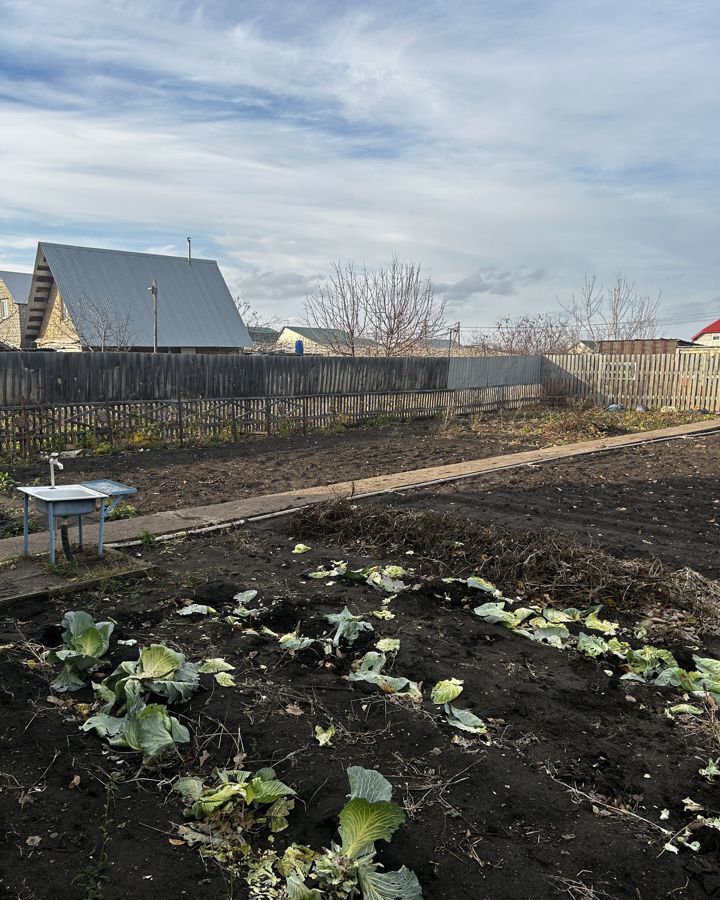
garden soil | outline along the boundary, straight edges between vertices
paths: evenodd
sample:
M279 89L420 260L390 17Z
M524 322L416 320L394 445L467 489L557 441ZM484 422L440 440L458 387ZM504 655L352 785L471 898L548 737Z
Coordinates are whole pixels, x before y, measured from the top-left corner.
M521 900L570 896L646 899L720 897L720 832L705 828L695 833L699 852L663 850L668 835L694 819L683 807L686 797L718 815L718 788L697 774L709 755L705 735L692 723L666 717L664 708L678 696L671 691L620 680L617 665L533 643L473 616L472 607L488 597L463 585L426 581L391 601L392 620L377 619L383 597L367 585L335 579L310 580L308 572L343 555L340 549L315 542L310 553L293 555L292 523L257 524L226 534L191 538L144 551L143 558L157 567L146 578L132 585L111 583L73 598L26 602L3 608L0 622L1 777L0 897L122 900L178 897L246 898L245 888L176 837L183 809L169 782L177 773L209 772L213 766L274 767L300 798L286 831L277 836L277 849L294 840L320 848L331 843L347 792L346 769L353 764L379 769L394 785L394 799L405 807L406 821L389 844L380 843L380 860L390 869L405 864L416 872L427 900ZM194 735L179 758L156 770L141 769L137 754L109 749L97 736L79 731L84 712L72 703L92 701L90 690L50 700L49 673L32 652L59 643L59 618L72 607L117 621L107 672L138 649L117 644L115 639L168 643L194 660L221 655L235 667L236 688L222 688L206 675L192 702L174 711ZM375 629L338 658L310 650L283 654L274 639L236 630L222 620L233 608L234 593L257 589L260 613L252 625L314 637L330 630L324 616L347 607L371 621ZM380 694L374 686L344 680L352 662L382 637L399 637L402 645L390 672L423 683L425 700L418 706ZM489 741L451 729L428 697L437 679L462 678L465 690L455 705L470 709L489 724ZM218 616L179 617L177 610L188 601L212 604ZM336 725L332 746L318 746L314 727ZM412 556L390 561L412 565Z

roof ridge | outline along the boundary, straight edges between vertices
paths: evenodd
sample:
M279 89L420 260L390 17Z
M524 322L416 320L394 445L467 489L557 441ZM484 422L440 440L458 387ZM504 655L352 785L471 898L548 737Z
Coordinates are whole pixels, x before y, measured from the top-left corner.
M149 257L156 258L170 259L187 262L187 256L181 256L166 254L151 253L143 251L124 250L113 248L89 247L90 246L64 244L44 241L40 241L38 246L45 247L53 247L74 250L85 250L95 252ZM217 260L208 258L198 257L192 257L192 263L213 263L217 265Z

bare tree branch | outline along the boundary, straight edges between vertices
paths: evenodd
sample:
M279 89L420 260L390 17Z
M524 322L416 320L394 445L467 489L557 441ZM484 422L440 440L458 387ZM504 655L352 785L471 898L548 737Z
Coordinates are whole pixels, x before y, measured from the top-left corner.
M629 340L655 337L657 330L657 319L662 297L660 292L655 299L647 295L640 295L634 283L629 282L619 271L611 287L606 289L599 284L595 275L586 276L579 294L572 294L569 300L564 302L558 298L558 302L578 336L596 341L607 340Z
M274 328L279 322L278 317L269 317L265 315L252 306L249 301L239 296L234 298L236 307L247 329L248 328Z
M473 336L472 345L480 352L486 354L506 354L537 355L564 352L575 342L576 336L573 328L567 320L554 314L541 313L533 316L525 315L513 319L509 317L499 320L489 333L478 332Z
M404 356L425 350L429 341L447 332L445 317L446 300L436 300L431 279L423 276L421 266L413 262L403 262L396 254L388 267L382 267L370 276L368 316L368 335L375 345L373 351L375 355L387 357Z
M345 264L334 262L327 282L319 282L316 291L306 297L305 320L309 326L326 330L325 342L334 353L345 355L403 356L426 351L428 341L446 332L444 319L445 301L436 300L431 280L423 276L420 266L412 262L403 262L395 255L389 266L370 272L364 268L358 271L352 262Z
M133 349L137 345L135 329L131 314L127 309L117 308L106 299L83 296L73 301L72 311L63 305L62 317L54 323L55 334L73 342L79 340L82 349L93 351L117 350L121 351Z
M307 295L305 303L305 321L310 327L322 329L326 332L324 341L335 354L346 356L355 356L359 354L361 342L366 333L369 302L370 277L365 269L358 272L351 261L344 265L337 261L332 263L330 274L326 282L318 281L315 292Z

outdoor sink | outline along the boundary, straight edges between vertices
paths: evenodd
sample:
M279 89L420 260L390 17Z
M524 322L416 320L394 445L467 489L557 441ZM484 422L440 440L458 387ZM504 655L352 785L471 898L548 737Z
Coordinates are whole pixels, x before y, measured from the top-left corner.
M105 499L107 495L79 484L68 485L29 487L19 487L19 491L35 499L35 505L38 512L47 513L51 503L55 517L61 517L81 515L94 511L98 499Z

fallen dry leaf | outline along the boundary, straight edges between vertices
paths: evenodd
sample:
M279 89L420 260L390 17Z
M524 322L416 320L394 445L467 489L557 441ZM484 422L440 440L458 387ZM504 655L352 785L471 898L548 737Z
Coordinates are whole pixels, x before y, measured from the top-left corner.
M80 784L81 780L80 776L76 774L68 785L68 789L73 789L77 788Z
M297 704L291 704L285 707L285 711L289 714L295 716L300 716L305 715L303 711Z

